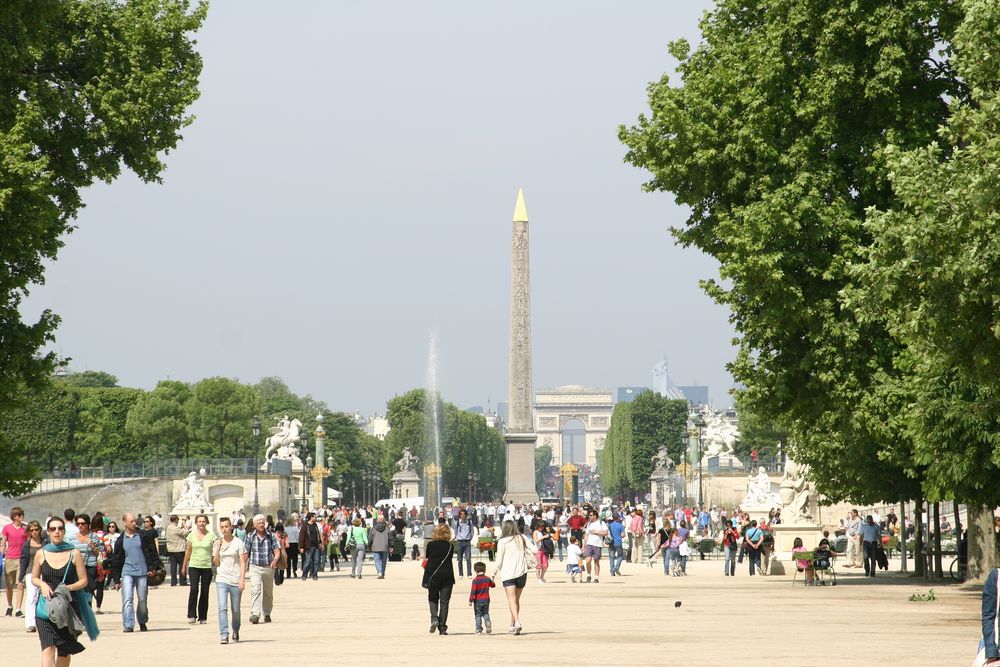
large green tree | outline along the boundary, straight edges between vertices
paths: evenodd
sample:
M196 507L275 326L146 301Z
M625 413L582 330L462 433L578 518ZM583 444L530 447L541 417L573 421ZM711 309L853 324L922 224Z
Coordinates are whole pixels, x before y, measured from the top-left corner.
M48 309L35 321L23 321L19 306L31 286L44 282L44 262L54 260L82 205L80 190L97 181L112 182L125 166L145 182L158 181L164 167L163 156L178 144L181 129L192 121L186 110L197 96L201 62L191 35L202 25L207 9L203 3L192 9L188 0L38 0L5 3L0 15L0 223L0 393L0 421L15 404L23 389L41 390L56 364L55 354L41 349L53 339L58 317ZM1 466L0 492L19 492L31 486L38 471L26 463L23 445L0 436L0 459L17 464Z
M79 465L102 465L119 461L124 458L135 459L146 458L153 453L149 451L137 451L129 439L127 430L123 427L126 423L128 413L143 393L141 389L114 387L93 387L80 390L78 407L79 413L79 424L76 436L76 446L73 461Z
M883 151L892 185L901 205L885 211L872 210L865 228L875 239L853 271L860 284L844 293L865 320L885 320L893 337L908 348L899 363L905 367L901 391L914 398L901 411L903 426L915 443L914 456L924 467L924 489L931 499L955 498L970 504L970 576L981 579L995 565L996 553L993 529L993 510L1000 502L1000 391L1000 219L1000 70L995 59L1000 50L1000 8L995 1L963 0L964 20L953 38L954 65L971 92L969 99L953 99L950 119L941 127L940 140L908 151L892 144Z
M651 113L618 134L628 148L626 160L652 172L646 189L668 191L692 211L684 228L673 230L680 243L698 248L720 261L721 280L703 283L710 296L729 308L740 350L730 367L736 380L747 387L742 397L755 413L770 415L792 431L793 455L812 466L818 488L833 499L894 500L918 497L923 468L912 456L913 442L896 418L908 398L895 380L904 372L897 363L902 349L880 318L861 320L840 294L852 281L849 269L872 239L863 224L867 208L890 210L900 206L878 153L891 143L907 149L931 143L948 110L946 98L963 99L968 93L945 55L963 10L952 0L841 2L826 0L722 0L701 22L702 40L693 50L682 40L669 47L679 62L680 85L672 87L666 77L648 87Z
M224 457L238 455L250 436L250 426L260 407L259 398L252 388L230 379L222 377L214 377L199 381L193 388L191 400L187 402L188 423L192 434L193 448L195 455Z
M646 489L649 485L648 481L653 469L652 459L662 446L666 448L669 455L677 464L683 461L686 453L683 438L687 429L688 407L686 400L669 399L655 392L648 391L640 394L632 403L631 419L632 427L632 443L631 450L627 455L629 459L628 480L631 489Z
M612 417L605 443L601 474L602 487L607 494L621 495L630 489L631 460L630 454L632 447L632 412L633 404L629 402L623 402L615 405L612 413Z
M189 458L190 430L188 424L187 402L192 398L191 387L185 383L174 380L164 380L159 382L154 390L139 397L129 411L125 423L126 432L132 440L142 445L140 450L151 453L152 458L168 457Z

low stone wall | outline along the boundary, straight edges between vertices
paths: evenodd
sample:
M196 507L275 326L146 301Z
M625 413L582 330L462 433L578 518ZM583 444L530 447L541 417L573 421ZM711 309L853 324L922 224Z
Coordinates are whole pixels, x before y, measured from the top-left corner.
M138 478L37 492L14 498L0 498L0 512L9 513L10 507L17 505L25 510L27 518L42 520L50 514L61 516L66 507L80 512L94 513L100 511L117 520L126 512L149 514L157 511L166 516L182 493L182 481L169 478ZM249 516L254 502L254 478L226 478L209 476L204 478L207 493L219 516L228 516L235 510L243 509ZM273 475L261 475L258 480L258 494L261 513L276 515L279 508L291 509L299 504L297 498L300 494L299 481Z

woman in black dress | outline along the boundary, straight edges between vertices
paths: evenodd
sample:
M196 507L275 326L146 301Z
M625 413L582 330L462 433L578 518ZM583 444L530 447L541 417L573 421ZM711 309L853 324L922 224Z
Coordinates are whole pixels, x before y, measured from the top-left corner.
M447 622L450 599L455 581L453 566L453 550L451 542L451 531L447 524L438 524L433 531L431 539L426 548L425 555L427 561L422 580L423 587L427 589L431 620L430 633L438 631L440 635L447 635Z
M70 544L64 541L65 531L65 524L62 518L52 517L47 524L49 544L37 552L32 568L32 583L41 590L39 594L47 600L51 598L55 589L63 582L71 592L86 588L88 581L87 572L81 553ZM71 656L84 650L83 645L65 628L59 628L48 619L36 618L36 625L41 647L41 667L64 667L69 665ZM74 609L77 604L74 596Z

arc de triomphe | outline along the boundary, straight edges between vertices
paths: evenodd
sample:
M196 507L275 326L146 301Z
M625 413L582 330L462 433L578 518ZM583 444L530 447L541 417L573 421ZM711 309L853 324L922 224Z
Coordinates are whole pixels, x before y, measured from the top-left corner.
M610 389L587 387L579 385L567 385L535 392L535 411L537 442L539 446L549 445L552 449L552 465L560 465L567 462L595 465L597 461L597 451L603 448L610 425L613 406L612 393Z

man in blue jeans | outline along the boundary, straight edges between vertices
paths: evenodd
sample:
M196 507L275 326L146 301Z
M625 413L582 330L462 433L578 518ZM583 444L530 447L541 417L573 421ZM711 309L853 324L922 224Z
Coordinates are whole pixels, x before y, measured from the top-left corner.
M456 553L458 564L458 575L461 579L463 575L463 562L465 565L465 570L470 578L474 576L471 560L472 541L475 534L475 529L472 522L468 518L467 510L463 509L459 513L457 521L455 525Z
M620 567L623 560L623 540L625 529L620 516L617 511L613 511L608 529L612 542L609 546L609 555L611 576L621 576Z
M133 632L136 620L142 633L147 630L148 614L147 600L148 592L148 577L161 568L162 564L151 540L144 539L142 532L137 529L136 520L134 513L126 513L123 517L124 531L113 547L110 565L116 588L121 590L122 598L122 615L123 631L127 633Z
M763 531L758 526L756 520L752 520L745 536L746 548L746 552L749 559L749 575L754 576L760 567L760 558L761 548L764 537Z
M306 516L306 522L300 529L299 541L303 556L302 575L302 581L309 579L318 580L318 568L321 557L322 538L319 526L317 525L315 513L309 512Z
M875 523L872 516L868 515L864 524L861 525L860 532L863 543L863 551L864 565L866 576L874 578L877 567L876 559L877 545L881 539L882 532L880 525Z

